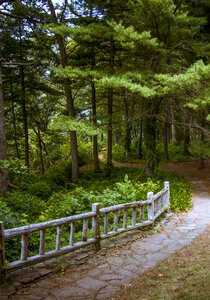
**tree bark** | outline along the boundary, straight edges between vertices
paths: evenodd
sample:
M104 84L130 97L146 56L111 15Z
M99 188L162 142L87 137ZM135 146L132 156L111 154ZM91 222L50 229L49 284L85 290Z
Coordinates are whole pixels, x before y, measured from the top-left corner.
M1 59L0 61L0 160L4 160L3 161L7 159L7 146L5 128L4 112L3 93L2 76L1 63ZM8 190L8 172L4 171L0 171L0 191L4 191L3 192Z
M166 122L164 122L164 160L167 161L168 161L169 157L168 150L168 141L169 143L168 138L168 125L170 125Z
M95 172L99 171L100 167L99 166L98 149L98 140L97 135L94 135L93 138L93 152L94 170ZM93 121L93 125L96 126L97 124L97 117L96 106L96 91L94 82L91 83L92 93L92 107Z
M11 94L12 110L12 115L13 125L14 135L15 149L17 158L20 158L20 156L18 144L17 130L16 121L15 107L14 102L14 100L13 87L11 83Z
M189 148L190 144L190 131L189 127L185 127L184 132L184 138L183 151L183 155L185 156L189 156L190 154Z
M72 169L72 182L75 183L78 181L79 177L79 162L78 155L77 136L76 131L71 131L70 134L71 149ZM72 92L70 87L70 83L68 79L64 80L64 86L68 112L69 117L70 117L74 118L75 116L74 101L72 96ZM61 64L64 67L68 66L67 65L67 57L64 38L61 36L57 34L55 34L56 39L58 44L60 56ZM48 5L50 10L52 21L55 25L59 25L54 6L51 0L48 0Z
M146 149L146 174L148 177L152 177L155 175L155 171L158 165L157 153L156 144L156 120L153 116L152 118L145 120L144 125L144 138Z
M98 139L97 135L94 135L93 138L93 155L94 171L96 172L100 170L98 152ZM96 97L96 90L95 85L93 81L91 81L92 100L92 111L93 121L92 121L94 126L97 126L97 116ZM92 59L91 64L92 68L94 68L96 64L95 57L95 49L94 42L91 46L91 53ZM90 17L92 20L93 16L93 1L91 0L89 1L90 13Z
M200 167L198 168L203 169L205 169L205 163L204 152L203 154L201 150L200 157ZM205 111L201 111L201 126L204 130L205 126L206 116ZM201 146L205 141L205 136L203 131L201 131L200 139L201 141Z
M141 159L143 158L142 144L143 140L143 122L140 123L139 135L139 139L138 152L138 158Z
M114 91L112 87L108 88L108 127L107 134L108 138L107 151L107 166L112 165L112 155L113 137L113 126L112 122L113 114L113 95ZM110 43L110 54L109 63L110 73L113 74L114 72L114 63L115 51L114 42L113 38L111 38Z
M25 144L25 163L29 171L30 162L29 145L29 140L28 123L28 118L26 104L26 100L25 85L25 81L24 66L21 65L20 67L21 85L22 90L21 101L23 117L24 134Z
M20 67L21 91L21 101L23 117L24 136L25 144L25 163L29 171L30 162L29 145L29 141L28 122L28 118L26 105L26 101L25 82L25 76L24 67L22 64ZM23 56L22 33L22 20L19 20L19 34L20 52L20 59L22 62L24 58Z
M38 124L37 123L38 127L37 135L38 139L38 144L40 157L41 169L43 175L45 173L45 169L43 155L42 141L41 136L41 132Z
M72 167L72 175L71 173L72 178L72 182L75 183L78 181L79 177L79 164L78 151L77 136L76 131L71 131L70 134L71 149ZM65 91L68 109L68 115L73 118L75 117L75 113L73 99L71 90L68 87L68 79L65 86Z
M154 176L159 164L159 155L158 151L156 147L157 131L157 121L156 117L159 111L160 103L161 105L162 98L155 98L157 99L152 99L150 103L148 100L148 118L145 119L144 124L144 140L146 149L146 153L145 157L146 161L146 173L148 177L152 177Z
M113 88L109 88L108 91L108 128L107 133L108 137L107 148L107 166L112 165L112 138L113 138L112 134L113 128L112 123L113 105Z
M131 129L132 131L131 119L130 121L131 117L129 111L129 103L127 98L125 94L124 100L125 110L125 151L127 158L130 154L131 150Z

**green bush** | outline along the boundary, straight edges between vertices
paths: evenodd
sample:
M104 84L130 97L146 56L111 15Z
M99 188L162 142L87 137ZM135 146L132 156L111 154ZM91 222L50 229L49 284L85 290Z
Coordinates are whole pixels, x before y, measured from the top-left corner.
M66 217L72 215L83 213L88 210L89 212L91 208L91 202L93 201L94 195L91 191L87 191L81 187L77 187L74 191L66 192L55 193L49 198L48 203L48 207L42 214L39 218L40 222L41 221Z
M3 197L1 197L0 200L0 221L2 221L4 225L4 228L11 228L17 226L18 222L19 221L17 221L19 217L17 213L13 212L11 208L8 206Z
M189 210L193 205L192 196L192 192L188 182L180 175L174 172L159 171L158 178L159 180L163 181L168 180L170 184L170 196L171 210L175 212L185 212Z
M66 163L62 161L58 162L54 165L51 166L46 173L45 177L47 181L50 181L51 183L60 187L60 186L65 187L70 183L71 177L71 165L70 163Z
M92 148L93 148L92 142L82 141L79 144L78 151L79 165L84 165L84 164L92 161L93 157L93 152Z
M30 223L28 224L35 222L39 216L47 207L47 205L45 201L30 193L26 191L14 191L10 193L7 193L5 200L7 204L7 205L13 212L17 212L20 215L21 221L20 223Z
M42 199L43 200L47 200L51 195L53 191L53 188L51 184L51 186L46 182L42 180L43 181L39 181L29 184L27 187L28 192L33 195L37 197Z
M137 182L129 179L127 174L125 176L124 181L121 182L117 182L113 188L106 188L100 195L96 196L95 200L100 203L103 207L107 206L118 205L117 204L129 202L143 200L147 200L147 192L151 191L156 192L160 189L160 182L156 182L156 183L150 179L143 183L141 182Z
M174 181L170 182L170 196L171 210L175 212L185 212L189 210L193 205L192 198L192 194L191 190L189 186L190 185L185 182L180 180L176 182Z
M128 157L127 155L126 157L126 152L124 146L120 145L114 145L113 148L112 154L114 162L115 161L131 163L134 162L138 162L138 145L136 143L131 146L131 150Z
M63 189L59 192L55 192L49 191L50 184L47 181L30 183L27 190L21 191L14 191L6 194L6 196L0 198L0 218L4 223L5 228L15 227L69 216L91 211L91 203L99 202L101 207L105 207L133 201L147 200L147 193L151 191L155 193L163 188L163 181L167 179L170 183L171 200L171 211L186 211L192 207L192 199L191 190L187 182L180 176L173 173L163 172L159 172L158 178L151 180L146 178L143 170L127 168L113 168L114 176L108 181L106 175L103 171L96 174L93 172L86 172L79 184L83 186L78 186L73 190L67 191ZM7 245L8 249L7 254L8 259L16 259L19 252L19 241L8 241ZM46 235L47 249L52 250L55 244L55 230L53 229L48 231ZM38 249L39 243L39 236L35 234L30 242L30 252L33 254L34 249ZM75 227L75 235L78 239L81 234L82 222L76 222ZM69 233L69 226L63 228L64 233L63 238L68 239ZM122 213L118 221L122 223ZM51 195L44 194L47 189ZM114 217L110 215L110 224Z

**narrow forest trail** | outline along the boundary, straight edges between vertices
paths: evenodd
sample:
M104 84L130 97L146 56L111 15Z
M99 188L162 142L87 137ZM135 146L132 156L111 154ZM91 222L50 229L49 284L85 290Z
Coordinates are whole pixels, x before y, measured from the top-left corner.
M1 299L30 300L50 300L59 299L84 300L92 299L96 300L103 299L113 299L117 293L121 293L115 299L128 299L129 294L123 298L124 291L124 287L132 286L132 282L143 276L145 272L156 267L156 266L187 245L191 244L193 240L203 234L210 223L210 192L209 161L206 165L206 169L202 170L198 169L199 164L195 162L191 163L169 164L164 164L160 167L171 171L176 171L185 176L191 183L193 190L194 207L187 213L173 215L165 222L159 224L159 226L149 233L144 233L136 232L105 243L100 251L96 254L92 252L82 254L79 259L66 256L63 258L63 262L67 263L68 268L62 271L62 261L57 261L60 266L60 272L52 273L48 272L46 265L42 271L45 276L36 276L36 282L29 279L35 271L38 275L37 267L20 272L17 276L11 279L9 288L3 291Z

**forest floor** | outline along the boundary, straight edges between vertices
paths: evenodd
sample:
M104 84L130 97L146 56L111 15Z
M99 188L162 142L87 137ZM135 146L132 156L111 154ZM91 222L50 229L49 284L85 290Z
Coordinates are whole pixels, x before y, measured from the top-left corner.
M129 299L134 300L156 300L187 299L191 300L196 299L210 299L210 224L205 233L193 240L190 244L173 254L166 260L155 267L147 271L142 275L126 286L114 297L112 299L119 300L117 299L125 300ZM175 163L177 164L171 163L163 164L161 168L170 171L174 171L186 177L190 183L197 182L196 191L197 196L199 193L199 186L200 182L203 182L208 192L210 192L210 162L207 160L205 169L199 169L199 162ZM193 189L195 192L195 185Z

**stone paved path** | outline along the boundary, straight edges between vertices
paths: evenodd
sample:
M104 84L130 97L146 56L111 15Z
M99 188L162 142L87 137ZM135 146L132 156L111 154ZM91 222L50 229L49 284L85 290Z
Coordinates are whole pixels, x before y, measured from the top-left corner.
M210 200L207 187L204 181L192 181L194 193L194 206L192 210L185 214L170 216L169 220L156 228L157 233L143 236L139 233L131 234L127 239L123 236L119 242L119 247L112 248L112 251L108 251L109 245L104 245L103 249L95 256L91 251L81 254L79 259L70 257L70 268L63 273L61 264L59 273L53 274L48 274L50 271L46 267L42 269L42 276L47 275L38 280L26 287L14 293L14 290L30 282L29 275L25 277L19 273L16 278L15 283L13 278L10 285L5 286L4 292L0 292L0 299L13 299L22 300L26 299L33 300L52 300L56 299L60 300L64 299L79 300L93 299L97 300L102 299L109 299L125 285L132 281L136 277L140 275L146 270L153 267L175 252L191 242L196 237L202 234L210 222ZM32 275L37 273L32 269L24 272L31 272Z

